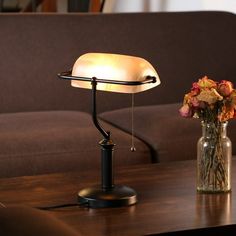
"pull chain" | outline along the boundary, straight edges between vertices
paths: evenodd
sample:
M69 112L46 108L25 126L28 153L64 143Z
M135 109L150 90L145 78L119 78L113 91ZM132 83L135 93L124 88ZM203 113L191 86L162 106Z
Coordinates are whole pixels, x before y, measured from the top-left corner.
M135 152L136 150L135 146L134 145L134 93L132 93L132 97L131 112L131 152Z

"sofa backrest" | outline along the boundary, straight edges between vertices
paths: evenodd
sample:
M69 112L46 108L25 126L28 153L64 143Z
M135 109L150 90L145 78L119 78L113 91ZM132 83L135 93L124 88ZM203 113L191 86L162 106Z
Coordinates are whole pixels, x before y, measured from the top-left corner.
M57 73L70 69L77 58L82 54L88 52L106 52L132 55L145 58L156 68L163 84L153 89L136 95L136 105L182 102L183 96L190 88L192 82L205 75L217 80L227 79L236 82L236 16L230 13L222 12L182 12L172 13L143 13L97 14L0 14L0 96L0 112L10 112L44 110L75 110L90 111L90 90L71 88L69 81L57 80ZM109 110L129 106L131 102L130 95L119 94L103 92L99 92L99 111Z

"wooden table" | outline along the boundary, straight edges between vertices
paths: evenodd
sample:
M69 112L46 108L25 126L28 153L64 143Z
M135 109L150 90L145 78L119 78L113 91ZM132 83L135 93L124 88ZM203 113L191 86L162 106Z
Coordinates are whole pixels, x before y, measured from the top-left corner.
M196 161L185 161L183 162L175 162L125 168L116 172L116 182L122 184L127 185L135 189L138 193L138 204L130 207L99 209L89 209L81 207L70 207L53 210L49 212L85 235L90 236L109 235L141 235L154 234L189 229L195 229L221 225L236 224L236 181L232 178L232 193L222 194L196 194ZM75 203L78 190L95 184L99 182L99 177L93 173L71 173L64 173L3 179L0 179L0 201L7 206L14 204L23 204L35 207L71 203ZM236 172L236 161L233 161L232 173Z

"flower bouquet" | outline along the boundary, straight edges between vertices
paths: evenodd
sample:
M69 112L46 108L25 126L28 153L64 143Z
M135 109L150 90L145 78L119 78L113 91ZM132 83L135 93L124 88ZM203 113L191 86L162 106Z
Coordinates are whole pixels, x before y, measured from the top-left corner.
M182 116L188 118L197 118L201 119L202 123L203 136L199 139L197 147L197 190L201 192L223 192L230 191L231 187L230 179L232 151L230 139L226 135L226 127L229 119L236 118L236 91L233 87L233 84L229 81L224 80L219 83L212 80L206 76L193 83L191 91L189 93L185 94L183 104L179 111Z

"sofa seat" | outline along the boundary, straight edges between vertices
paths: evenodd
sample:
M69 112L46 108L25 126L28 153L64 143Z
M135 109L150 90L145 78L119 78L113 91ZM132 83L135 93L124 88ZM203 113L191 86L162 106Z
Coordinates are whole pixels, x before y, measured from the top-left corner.
M100 170L100 148L98 144L102 137L95 127L92 122L91 116L87 113L74 111L44 111L40 112L29 112L0 114L0 177L8 177L41 174L55 172L92 169L90 170ZM109 125L102 122L104 128L110 130L116 144L115 151L115 162L116 166L136 164L144 164L150 162L150 155L148 146L139 140L136 140L139 147L138 152L130 153L130 135Z
M178 111L181 106L180 102L173 104L159 105L134 107L134 124L135 136L147 143L152 149L153 158L158 162L173 161L196 159L197 157L197 142L201 135L201 124L199 119L189 119L181 117ZM130 108L126 108L107 112L101 114L100 117L103 121L109 122L113 125L120 128L125 131L130 133L131 131L130 125L127 122L127 118L130 116L131 112ZM233 144L233 154L236 155L236 148L234 144L236 141L235 128L236 130L236 120L230 120L228 127L228 134Z

